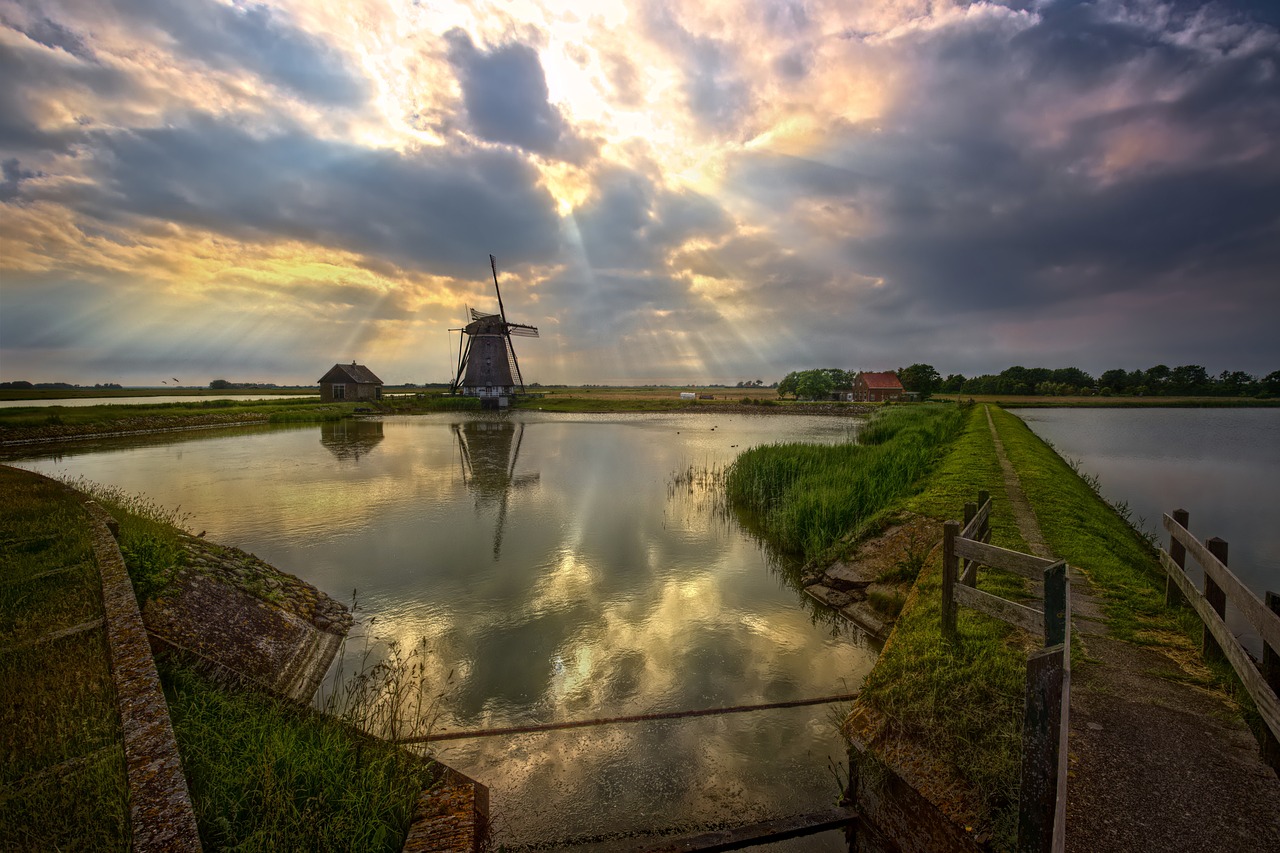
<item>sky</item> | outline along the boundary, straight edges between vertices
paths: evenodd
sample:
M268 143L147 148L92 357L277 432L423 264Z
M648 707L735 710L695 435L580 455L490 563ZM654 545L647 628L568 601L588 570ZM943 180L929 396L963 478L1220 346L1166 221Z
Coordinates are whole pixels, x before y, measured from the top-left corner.
M1102 369L1188 364L1265 374L1280 368L1280 12L1269 2L850 0L511 0L504 2L293 0L260 4L219 0L0 0L0 380L206 384L214 379L312 384L336 362L360 361L389 383L449 381L467 308L497 311L488 255L496 255L508 320L538 326L541 338L515 340L525 381L546 384L733 384L818 367L881 371L920 362L969 376L1016 365Z

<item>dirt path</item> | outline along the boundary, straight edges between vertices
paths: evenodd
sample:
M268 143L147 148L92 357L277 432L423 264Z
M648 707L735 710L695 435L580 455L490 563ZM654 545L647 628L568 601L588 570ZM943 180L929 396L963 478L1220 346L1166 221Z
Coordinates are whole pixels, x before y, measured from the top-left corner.
M1125 853L1142 850L1230 853L1280 850L1280 779L1260 761L1258 744L1241 719L1237 708L1224 694L1187 683L1204 673L1197 654L1181 661L1158 646L1139 646L1110 637L1105 615L1085 573L1072 566L1073 636L1078 648L1073 660L1070 717L1067 850L1083 853ZM987 415L1008 495L1020 532L1036 554L1049 556L1036 515L1027 500L988 410Z

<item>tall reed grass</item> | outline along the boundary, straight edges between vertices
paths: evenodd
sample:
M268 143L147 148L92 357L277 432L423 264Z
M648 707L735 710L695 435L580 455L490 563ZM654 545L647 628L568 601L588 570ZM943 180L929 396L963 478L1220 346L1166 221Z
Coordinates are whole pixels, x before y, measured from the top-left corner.
M759 532L777 548L813 561L824 557L842 542L863 534L881 512L915 489L961 429L964 413L954 406L914 406L883 410L858 434L858 442L831 446L791 443L757 447L742 453L727 472L726 486L729 503L752 518Z

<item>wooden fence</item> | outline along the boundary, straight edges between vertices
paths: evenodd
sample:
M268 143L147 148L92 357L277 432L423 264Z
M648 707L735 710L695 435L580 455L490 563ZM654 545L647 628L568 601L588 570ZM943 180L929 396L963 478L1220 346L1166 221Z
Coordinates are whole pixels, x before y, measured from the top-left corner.
M1018 853L1060 853L1065 847L1069 715L1071 626L1070 584L1066 563L989 545L991 500L986 492L979 492L979 502L965 505L965 524L952 520L944 524L942 610L942 635L955 643L957 606L965 606L1044 637L1045 647L1027 658L1018 839ZM976 589L978 568L983 565L1008 571L1043 584L1042 609L1036 609Z
M1228 660L1253 700L1268 730L1263 740L1264 759L1280 774L1280 619L1280 595L1267 591L1264 603L1228 569L1228 543L1215 537L1201 543L1188 531L1189 513L1180 509L1163 516L1163 525L1170 535L1169 549L1160 551L1160 560L1167 574L1166 601L1171 604L1181 599L1189 603L1205 623L1202 638L1205 657ZM1223 620L1228 598L1258 633L1264 644L1260 671ZM1204 592L1198 590L1186 573L1186 557L1190 553L1204 572Z

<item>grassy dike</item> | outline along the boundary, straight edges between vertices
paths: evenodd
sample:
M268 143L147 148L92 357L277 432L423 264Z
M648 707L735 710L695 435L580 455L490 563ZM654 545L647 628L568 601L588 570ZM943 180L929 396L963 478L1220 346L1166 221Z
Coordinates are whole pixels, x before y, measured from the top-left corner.
M384 730L387 696L404 706L410 666L393 658L357 676L357 690L335 706L333 716L259 693L222 687L177 664L161 664L160 673L204 847L210 850L400 850L416 797L435 776L436 767L384 742L362 735L356 728L371 721ZM115 696L102 629L29 646L0 645L0 749L3 753L0 793L0 838L12 839L19 849L129 849L127 794ZM0 541L5 544L0 570L0 630L20 643L101 615L100 584L84 531L88 522L76 491L26 471L0 466ZM120 548L140 600L160 593L184 560L179 534L186 519L143 499L81 481L72 485L89 493L121 523ZM391 709L400 720L415 712Z
M380 401L320 402L317 397L242 401L218 400L146 404L107 404L87 406L22 406L0 409L0 442L51 441L97 435L253 424L316 423L343 420L365 411L386 415L479 409L479 399L465 398L461 399L436 393L420 396L387 397Z
M989 839L994 850L1012 849L1015 842L1025 657L1040 641L997 621L961 607L958 619L959 643L945 643L940 630L941 555L937 552L918 580L847 724L848 730L892 763L912 763L944 810ZM1184 646L1191 654L1198 624L1188 610L1164 608L1163 575L1149 544L1065 462L1017 417L991 406L992 419L1035 513L1050 552L1084 571L1102 602L1113 635L1129 642ZM941 521L961 517L963 505L982 488L993 495L993 544L1027 551L1010 509L984 406L972 408L962 434L919 492L901 502L899 509ZM1021 579L985 569L980 575L979 587L1015 600L1024 592ZM1087 649L1073 648L1076 665L1088 665ZM1219 669L1205 683L1225 684L1229 677Z

